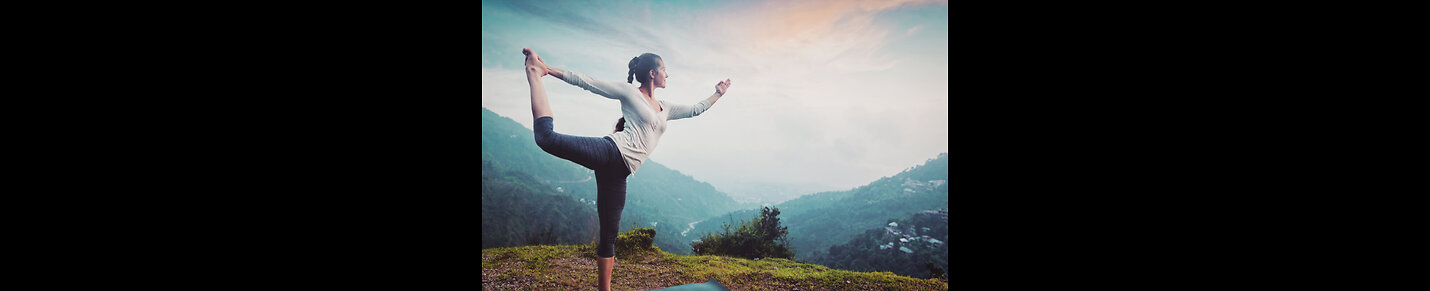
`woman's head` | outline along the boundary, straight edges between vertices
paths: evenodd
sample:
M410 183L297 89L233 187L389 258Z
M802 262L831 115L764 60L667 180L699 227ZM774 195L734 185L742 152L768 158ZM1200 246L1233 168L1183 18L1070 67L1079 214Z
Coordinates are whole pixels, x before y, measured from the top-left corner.
M645 53L632 59L629 64L628 83L630 83L634 80L641 82L643 87L648 84L655 88L665 88L665 79L669 77L666 73L664 63L660 56L652 53Z

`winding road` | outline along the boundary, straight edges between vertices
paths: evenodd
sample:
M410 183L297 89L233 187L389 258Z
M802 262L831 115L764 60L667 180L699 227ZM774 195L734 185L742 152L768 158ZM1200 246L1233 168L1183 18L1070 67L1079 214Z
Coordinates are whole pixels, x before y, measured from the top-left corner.
M546 180L547 183L583 183L589 181L593 179L593 176L589 175L585 178L580 180L564 181L558 181Z
M681 234L683 237L686 236L689 231L693 230L694 226L699 223L704 221L703 220L694 222L688 224L688 226L687 230L683 231L682 232Z

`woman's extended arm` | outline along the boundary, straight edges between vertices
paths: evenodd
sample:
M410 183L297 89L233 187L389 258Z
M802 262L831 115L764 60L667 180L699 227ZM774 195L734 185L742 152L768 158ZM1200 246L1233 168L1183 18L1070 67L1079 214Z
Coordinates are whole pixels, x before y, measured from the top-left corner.
M578 72L569 71L549 66L546 66L548 74L558 78L570 84L610 99L621 99L630 97L631 94L639 95L639 93L635 93L633 88L617 82L591 78Z
M690 106L682 105L675 105L669 106L671 110L669 120L673 120L687 118L697 116L699 115L709 108L722 97L727 90L731 81L728 79L717 84L716 89L716 93L712 95L703 101Z
M544 62L544 60L532 50L526 49L523 53L528 53L535 57L534 65L544 69L541 76L550 75L569 83L610 99L621 99L629 96L635 90L628 86L623 86L617 82L593 79L582 74L553 67Z

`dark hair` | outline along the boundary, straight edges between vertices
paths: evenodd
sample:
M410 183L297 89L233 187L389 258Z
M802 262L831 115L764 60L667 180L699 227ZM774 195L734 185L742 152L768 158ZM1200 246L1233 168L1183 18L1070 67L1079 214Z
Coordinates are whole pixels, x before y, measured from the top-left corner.
M625 121L624 117L622 117L618 119L618 121L615 126L615 131L614 129L613 133L622 131L624 129L624 125Z
M643 84L649 82L650 76L646 73L658 68L661 57L652 53L645 53L634 58L629 62L628 83L631 83L633 79L639 81Z

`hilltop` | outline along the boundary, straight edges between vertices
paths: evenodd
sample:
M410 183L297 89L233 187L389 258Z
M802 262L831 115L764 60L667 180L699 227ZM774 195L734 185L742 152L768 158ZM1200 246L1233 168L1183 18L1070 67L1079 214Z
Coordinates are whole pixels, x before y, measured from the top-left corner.
M940 279L919 279L895 275L888 272L857 272L833 269L822 266L775 258L754 260L719 256L691 256L671 254L651 245L651 238L656 233L652 228L638 228L621 234L618 242L617 264L612 276L612 288L616 290L638 290L655 289L693 283L701 283L714 279L732 290L948 290L948 281ZM565 290L588 289L597 287L594 244L581 245L531 246L482 249L482 290L517 290L536 289Z

